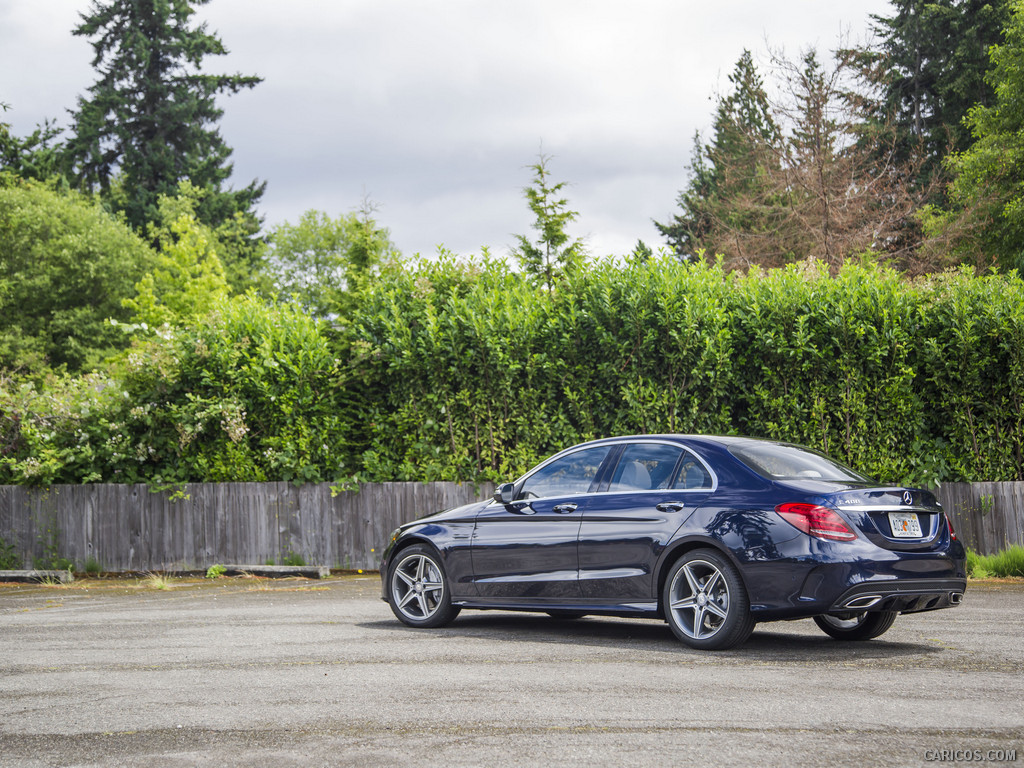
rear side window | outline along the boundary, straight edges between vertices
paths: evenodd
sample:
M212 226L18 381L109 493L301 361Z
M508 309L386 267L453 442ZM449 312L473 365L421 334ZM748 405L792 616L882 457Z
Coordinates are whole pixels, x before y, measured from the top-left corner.
M672 488L677 489L691 490L698 489L711 489L713 485L712 478L706 468L693 456L689 454L685 454Z
M763 477L773 480L800 479L852 482L874 482L872 479L815 451L795 445L765 442L743 444L730 446L729 450L734 456Z
M520 499L539 498L585 493L589 490L603 462L610 450L610 446L596 446L569 454L553 461L543 467L527 478L519 494Z
M609 491L614 492L711 488L711 477L696 458L678 446L649 443L640 443L626 446L612 476Z

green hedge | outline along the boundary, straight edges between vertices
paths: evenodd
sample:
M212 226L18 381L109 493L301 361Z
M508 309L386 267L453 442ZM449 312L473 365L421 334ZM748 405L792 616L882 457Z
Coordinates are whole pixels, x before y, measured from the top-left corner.
M608 261L579 272L553 294L537 288L499 262L480 262L468 268L448 260L390 274L364 304L351 329L361 353L359 367L374 384L364 468L373 478L505 479L550 452L589 437L636 432L701 432L738 433L791 440L817 447L885 480L917 482L1022 479L1024 314L1021 280L1014 274L976 277L960 271L909 284L896 273L870 264L849 264L832 278L821 266L796 265L767 273L727 274L716 264L681 264L669 259L616 265Z
M671 258L623 263L608 260L580 269L551 293L494 259L462 263L445 256L438 261L388 266L364 293L350 317L326 325L289 306L268 307L248 296L228 302L201 324L138 343L107 375L58 379L41 386L7 380L0 389L0 483L256 480L462 480L510 478L553 451L591 437L638 432L740 433L797 441L825 451L886 481L1024 480L1024 362L1024 287L1016 274L976 277L961 271L914 282L872 264L849 264L834 276L811 264L743 275L725 273L718 264L681 264Z
M731 284L717 268L686 268L672 264L618 268L608 263L577 273L571 283L553 293L539 289L500 262L484 262L467 269L449 260L388 276L385 288L370 295L350 329L363 356L358 363L380 396L368 399L369 443L364 466L372 477L399 479L507 479L549 453L583 439L624 432L728 432L734 385L732 325L729 310Z

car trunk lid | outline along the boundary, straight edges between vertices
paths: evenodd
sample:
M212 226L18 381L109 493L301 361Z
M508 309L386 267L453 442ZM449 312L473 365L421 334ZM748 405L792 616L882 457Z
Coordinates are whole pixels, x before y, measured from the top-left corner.
M825 500L839 511L861 534L880 547L891 550L906 551L929 549L948 536L948 527L941 506L932 492L926 490L900 487L883 487L852 489L848 487L828 495Z

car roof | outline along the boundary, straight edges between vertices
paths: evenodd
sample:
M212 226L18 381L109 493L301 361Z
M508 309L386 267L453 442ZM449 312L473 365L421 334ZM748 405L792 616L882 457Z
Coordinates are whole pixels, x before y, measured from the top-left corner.
M749 443L769 443L778 444L778 441L768 439L743 436L664 433L644 434L624 435L598 439L582 443L575 447L634 441L657 440L693 444L710 444L725 447L731 445Z

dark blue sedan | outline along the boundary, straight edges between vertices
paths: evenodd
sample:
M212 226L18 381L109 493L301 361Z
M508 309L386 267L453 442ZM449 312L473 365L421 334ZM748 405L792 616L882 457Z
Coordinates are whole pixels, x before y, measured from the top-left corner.
M590 614L664 619L681 642L699 649L726 649L746 641L756 622L813 617L822 630L840 640L865 640L884 634L898 615L959 605L966 587L965 552L932 492L881 484L819 453L797 445L739 437L660 435L610 438L577 445L549 458L513 483L501 484L491 499L429 516L395 530L381 562L383 595L400 621L412 627L437 627L449 623L464 608L545 612L563 619Z

